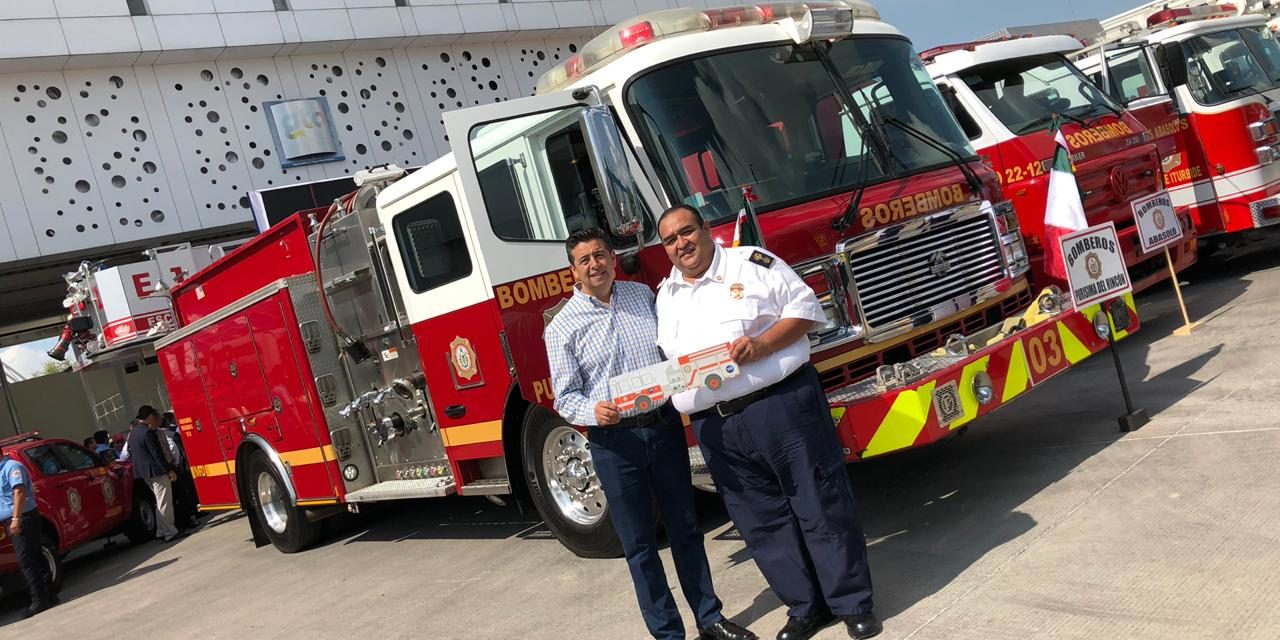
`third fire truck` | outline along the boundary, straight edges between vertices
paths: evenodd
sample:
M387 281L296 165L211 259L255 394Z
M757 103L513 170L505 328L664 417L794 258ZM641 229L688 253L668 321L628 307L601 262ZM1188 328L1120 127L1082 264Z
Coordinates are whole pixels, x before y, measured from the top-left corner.
M1256 2L1256 12L1244 4L1184 0L1152 2L1101 22L1104 30L1095 45L1079 54L1078 64L1138 117L1160 139L1166 140L1165 181L1176 208L1189 210L1201 238L1280 224L1280 131L1276 119L1280 89L1280 46L1267 24L1275 3Z
M245 509L256 541L296 552L315 538L317 519L363 502L446 496L528 494L554 536L579 556L614 556L620 549L582 432L555 415L542 333L574 287L562 243L571 231L593 225L610 230L625 277L655 285L671 268L654 234L657 214L675 202L697 205L720 242L730 242L739 209L753 207L765 246L795 267L818 295L828 319L810 337L845 455L851 461L932 443L956 432L1136 329L1132 297L1074 310L1053 292L1033 296L1017 217L990 170L978 160L907 39L863 1L666 10L641 16L609 29L538 81L541 95L444 114L453 153L411 173L385 166L358 174L359 189L317 217L295 214L171 290L178 329L158 341L158 353L205 509Z
M978 153L991 163L1007 197L1014 203L1030 255L1032 282L1037 286L1066 284L1045 272L1041 242L1051 165L1056 145L1050 125L1059 117L1063 136L1067 143L1089 226L1114 222L1135 291L1170 277L1163 252L1143 254L1133 216L1132 203L1163 190L1160 154L1147 127L1104 94L1064 56L1082 48L1081 42L1065 34L947 45L922 52L926 66ZM1169 248L1175 269L1181 271L1195 262L1196 254L1194 229L1184 211L1179 221L1187 231L1184 242Z

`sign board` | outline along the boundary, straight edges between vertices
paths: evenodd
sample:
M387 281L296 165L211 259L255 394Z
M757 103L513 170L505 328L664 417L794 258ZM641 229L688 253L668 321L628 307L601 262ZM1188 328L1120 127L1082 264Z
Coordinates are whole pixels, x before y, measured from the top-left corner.
M1075 307L1079 308L1120 296L1132 290L1124 259L1113 221L1063 236L1060 240L1062 252L1065 260L1070 292Z
M623 412L634 410L639 413L647 412L661 405L665 400L673 395L687 390L704 386L713 390L719 389L725 380L739 375L740 369L730 356L730 343L723 343L716 346L613 377L610 381L610 389L614 404Z
M281 166L285 168L304 165L343 160L338 134L330 113L327 99L323 97L314 97L264 102L264 107Z
M162 283L170 287L180 280L209 265L211 261L207 247L197 247L184 247L157 253L156 259L101 270L93 274L93 287L102 334L106 347L114 347L148 335L151 327L163 321L170 329L175 328L169 298L155 290L156 283Z
M1151 253L1178 243L1183 239L1183 231L1174 209L1171 198L1167 191L1163 190L1146 198L1132 202L1132 208L1139 235L1142 252Z

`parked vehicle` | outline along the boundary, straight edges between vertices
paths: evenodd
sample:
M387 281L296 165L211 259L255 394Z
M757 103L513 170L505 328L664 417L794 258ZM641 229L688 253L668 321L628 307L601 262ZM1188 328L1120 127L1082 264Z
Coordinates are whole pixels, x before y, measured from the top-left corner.
M921 53L922 59L978 153L991 164L1017 212L1031 263L1031 278L1034 286L1067 285L1044 271L1042 239L1051 162L1056 147L1050 127L1056 116L1061 119L1061 130L1069 148L1088 224L1096 225L1114 221L1134 289L1139 291L1170 277L1163 251L1144 255L1134 221L1132 203L1164 190L1160 153L1145 125L1118 105L1063 56L1082 49L1080 41L1062 34L940 46ZM1178 272L1194 264L1197 255L1194 228L1185 209L1178 220L1186 230L1184 242L1169 249Z
M81 445L65 439L41 437L38 433L30 433L0 440L5 456L15 459L27 468L42 519L42 547L55 588L63 582L61 559L74 548L114 535L123 534L133 543L146 542L154 537L155 517L153 496L145 483L134 479L131 464L115 462L106 462ZM6 594L21 582L14 551L10 540L0 538L0 584Z

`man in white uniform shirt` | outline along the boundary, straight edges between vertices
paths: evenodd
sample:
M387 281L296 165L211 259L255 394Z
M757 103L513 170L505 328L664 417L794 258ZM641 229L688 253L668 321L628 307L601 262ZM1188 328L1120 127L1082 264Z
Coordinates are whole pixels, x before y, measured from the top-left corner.
M668 359L729 341L741 373L713 389L705 386L672 396L673 407L689 416L707 464L732 518L775 594L788 606L789 623L777 634L778 640L805 640L840 616L852 638L871 638L883 628L872 612L872 588L865 545L841 448L816 369L809 363L808 331L826 319L812 290L789 266L772 254L754 247L724 248L717 245L696 209L681 204L664 212L658 223L659 234L674 268L657 289L658 344Z

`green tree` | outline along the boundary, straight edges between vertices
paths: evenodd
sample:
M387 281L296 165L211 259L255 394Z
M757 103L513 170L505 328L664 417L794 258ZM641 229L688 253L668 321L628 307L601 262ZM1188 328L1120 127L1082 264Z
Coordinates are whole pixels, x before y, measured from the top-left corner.
M70 371L71 365L66 363L62 363L50 360L45 362L37 371L32 374L32 377L37 377Z

